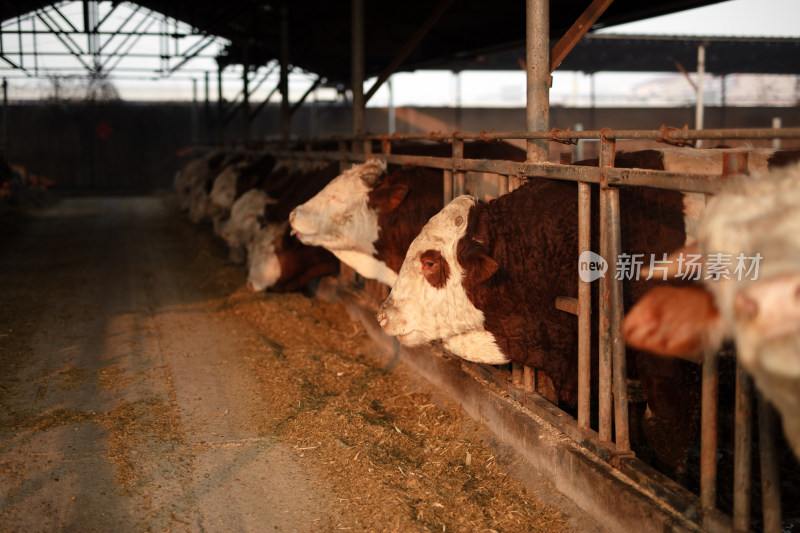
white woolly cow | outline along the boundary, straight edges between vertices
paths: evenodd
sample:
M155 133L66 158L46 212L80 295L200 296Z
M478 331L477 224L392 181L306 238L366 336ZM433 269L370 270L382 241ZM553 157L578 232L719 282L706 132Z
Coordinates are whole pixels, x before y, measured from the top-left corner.
M230 251L230 260L237 264L244 262L247 245L260 228L259 218L263 213L266 205L276 203L265 192L259 189L251 189L245 193L233 203L230 218L222 224L221 235L229 245Z
M796 456L800 457L800 166L793 166L734 181L709 201L698 231L697 253L706 261L703 287L661 288L650 292L631 309L624 321L623 332L629 345L667 356L693 357L699 361L705 352L719 350L724 338L735 340L737 355L743 366L753 377L755 385L782 415L784 430ZM731 267L723 277L712 272L710 258L730 258ZM736 271L740 254L746 270ZM758 266L757 273L749 268Z

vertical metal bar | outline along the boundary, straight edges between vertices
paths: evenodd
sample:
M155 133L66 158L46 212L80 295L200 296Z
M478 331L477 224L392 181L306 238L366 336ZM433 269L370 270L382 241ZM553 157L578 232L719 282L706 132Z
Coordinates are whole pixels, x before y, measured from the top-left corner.
M509 193L509 177L501 174L498 178L498 197Z
M775 446L775 431L777 426L774 408L758 393L758 419L762 490L763 533L780 533L782 530L779 471Z
M391 77L387 80L388 98L388 104L387 108L388 122L387 133L390 135L394 134L396 130L396 112L394 104L394 96L393 85Z
M443 174L443 193L444 205L446 205L454 198L453 177L453 170L444 169Z
M579 278L578 284L578 423L581 429L590 429L591 381L591 288L590 283ZM591 226L590 222L591 212L591 189L589 184L578 182L578 255L590 250Z
M466 190L465 177L465 173L462 171L453 171L453 197L465 194ZM462 159L464 152L464 143L463 139L454 138L452 146L452 155L453 159Z
M526 59L527 63L526 106L526 117L527 131L545 131L549 130L550 42L549 0L526 0ZM549 159L549 142L545 139L527 140L527 159L532 162L543 162Z
M704 94L703 96L704 84L703 86L705 71L705 46L701 44L698 46L697 67L697 76L698 76L696 93L697 92L695 120L695 129L699 130L703 129L704 123ZM702 147L702 140L697 140L695 147L699 148Z
M627 375L625 344L621 331L621 327L623 315L623 290L621 280L615 275L616 269L616 259L619 255L621 247L620 211L619 188L609 188L605 190L608 195L608 206L609 212L608 223L609 269L608 282L610 286L610 304L613 382L616 448L619 453L625 453L630 451L628 408Z
M353 135L357 137L363 135L364 117L364 93L363 89L365 66L364 33L364 0L351 0L351 67L352 75L351 79L352 91Z
M223 118L223 95L222 72L224 67L218 63L217 77L218 87L217 110L217 117L218 143L223 145L224 139L224 126L225 126Z
M192 145L194 148L197 144L198 138L198 131L197 109L198 105L197 98L197 80L192 78L192 91L193 99L192 97L191 118L191 135Z
M512 384L516 387L521 388L523 385L523 366L516 362L512 362Z
M242 74L243 94L242 108L241 112L242 120L242 135L245 142L249 141L250 137L250 110L249 99L250 95L249 80L250 69L249 58L249 46L246 41L243 45L243 70Z
M599 438L603 441L612 441L612 354L613 350L611 304L611 287L610 278L615 275L615 258L610 256L609 213L609 196L606 176L604 173L601 183L599 202L600 234L600 252L609 264L609 269L606 276L599 278L600 283L599 322L599 366L598 370L599 390ZM600 167L613 167L615 143L602 139L599 163Z
M8 136L8 123L7 119L8 111L8 83L6 78L3 78L2 85L2 94L3 92L2 101L2 145L0 145L3 154L7 150Z
M702 371L702 385L701 438L700 477L700 501L702 509L707 510L716 508L716 493L717 465L716 460L717 444L718 376L718 358L716 352L705 355Z
M289 31L289 17L287 5L284 3L281 8L280 15L280 73L279 84L281 96L282 96L280 110L281 140L284 144L288 142L290 135L290 123L291 117L290 113L289 90L289 67L290 59L289 54L290 50Z
M210 80L209 73L207 70L205 73L205 102L204 106L205 128L205 136L207 140L210 132L211 121L210 104Z
M752 411L751 403L752 387L750 379L738 361L736 367L734 462L733 511L733 521L734 529L741 531L747 531L750 526L751 502L750 494L752 478L751 473Z
M523 388L526 393L531 393L535 392L535 383L536 385L535 370L531 367L525 365L523 372Z

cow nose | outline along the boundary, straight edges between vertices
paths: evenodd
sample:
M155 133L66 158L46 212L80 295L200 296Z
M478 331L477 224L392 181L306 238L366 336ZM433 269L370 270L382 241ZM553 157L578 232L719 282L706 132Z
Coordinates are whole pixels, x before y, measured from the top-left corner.
M376 316L380 326L384 328L388 321L388 319L387 314L384 312L386 311L380 310Z
M296 214L296 209L294 209L290 212L289 216L289 220L290 224L294 221Z

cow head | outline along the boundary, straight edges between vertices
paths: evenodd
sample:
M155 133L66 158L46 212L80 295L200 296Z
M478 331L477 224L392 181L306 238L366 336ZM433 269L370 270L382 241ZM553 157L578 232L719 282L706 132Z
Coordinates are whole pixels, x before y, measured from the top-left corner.
M411 244L390 295L382 304L377 319L388 335L397 336L399 341L410 346L416 346L435 339L446 339L473 331L483 329L484 315L470 301L464 286L465 280L480 282L491 276L498 267L493 259L479 249L477 242L474 249L465 237L470 209L476 202L471 196L459 196L430 220Z
M293 231L304 244L324 247L332 251L340 250L355 251L371 255L375 252L373 244L378 235L377 214L368 207L368 194L379 182L386 169L386 162L372 159L362 164L356 165L335 178L310 200L294 209L290 215L290 221Z
M724 254L732 260L730 279L707 280L705 285L713 295L724 321L733 335L741 364L752 372L760 371L795 379L800 378L800 237L797 233L800 223L800 167L795 165L765 175L735 181L709 202L698 232L698 242L706 260L714 254ZM757 280L752 273L740 277L735 270L739 254L746 258L760 257ZM751 266L752 261L745 261L744 266Z
M229 211L234 202L236 191L236 184L242 168L246 165L243 163L236 164L227 166L215 179L209 197L209 214L212 216Z
M283 235L287 228L287 224L266 224L255 233L248 244L248 270L247 287L253 291L261 291L273 286L281 277L281 267L278 255Z

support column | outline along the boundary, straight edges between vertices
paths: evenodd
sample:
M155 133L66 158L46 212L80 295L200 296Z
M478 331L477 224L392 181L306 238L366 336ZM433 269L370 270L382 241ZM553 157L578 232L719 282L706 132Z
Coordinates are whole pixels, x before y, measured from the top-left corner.
M363 85L365 68L364 63L364 0L351 0L351 74L353 129L353 135L357 137L363 134L364 128L364 98Z
M549 131L549 89L550 85L549 34L549 0L526 0L526 50L527 72L527 102L526 115L527 131ZM527 155L528 161L535 162L549 161L549 142L545 139L536 139L527 141Z
M284 4L281 8L280 45L280 70L279 89L282 96L280 111L281 140L284 145L289 142L290 132L290 108L288 82L288 66L290 61L289 54L289 32L288 7Z

